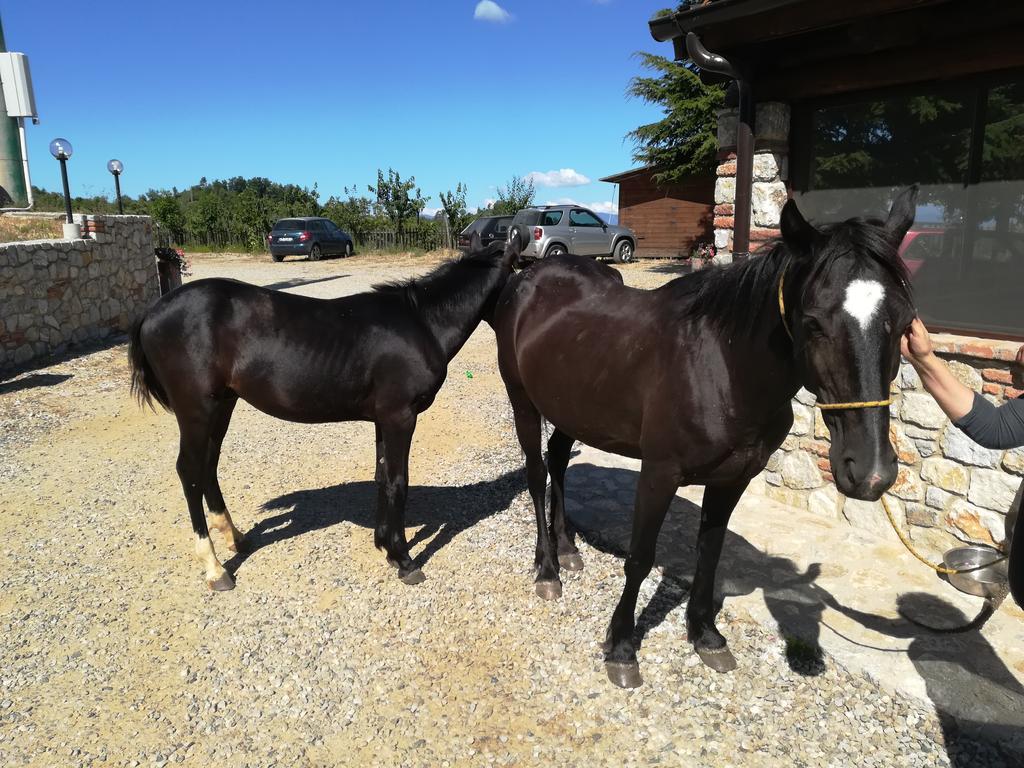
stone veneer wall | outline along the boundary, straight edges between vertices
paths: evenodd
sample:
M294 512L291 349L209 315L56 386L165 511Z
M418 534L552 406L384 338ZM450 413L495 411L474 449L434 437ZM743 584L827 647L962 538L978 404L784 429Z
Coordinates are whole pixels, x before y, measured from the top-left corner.
M750 251L754 252L762 245L778 237L781 210L788 198L786 181L788 177L788 144L790 117L790 109L788 104L770 102L757 105L755 123L755 147L751 207ZM735 152L737 109L726 109L718 112L718 139L720 148L715 193L714 224L714 239L719 264L732 262L736 180L736 156Z
M61 351L71 344L104 338L113 332L127 331L132 320L160 296L151 219L146 216L75 216L82 226L83 238L75 240L45 240L0 244L0 370L22 365L37 357Z
M886 496L900 526L921 549L937 560L944 550L963 541L995 545L1003 540L1005 517L1024 476L1024 450L994 451L979 447L952 425L922 385L913 367L904 362L893 386L890 436L900 462L897 480ZM891 536L890 524L881 505L843 498L834 485L828 457L830 445L827 427L809 392L801 391L793 401L794 425L786 440L751 489L774 499L856 527ZM757 108L752 200L751 251L777 236L782 205L787 201L789 106L781 103L761 103ZM934 336L938 352L964 384L998 404L1023 393L1012 387L1009 366L1020 344L948 335ZM731 262L736 169L735 154L736 109L720 111L718 133L720 148L715 195L715 242L721 262Z
M898 479L886 495L900 528L937 560L945 549L965 541L997 546L1004 538L1005 516L1024 476L1024 449L990 450L980 447L952 425L930 395L923 388L914 368L904 362L892 388L890 437L899 461ZM794 425L782 447L773 456L757 484L761 493L781 502L809 509L818 515L890 536L890 525L881 506L842 497L833 483L828 457L830 440L820 409L813 408L814 396L801 390L793 404ZM956 378L997 405L1023 393L1012 387L1009 364L1020 344L938 334L934 338L939 355L946 359Z

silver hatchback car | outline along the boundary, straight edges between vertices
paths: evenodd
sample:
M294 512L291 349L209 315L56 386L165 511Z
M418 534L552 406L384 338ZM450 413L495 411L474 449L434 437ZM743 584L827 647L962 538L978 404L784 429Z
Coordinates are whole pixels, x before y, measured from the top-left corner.
M514 228L524 233L528 241L523 253L531 256L544 257L565 253L590 256L611 256L616 263L626 263L635 259L636 239L633 231L626 227L607 224L589 209L577 205L531 206L518 212L509 228L510 234Z

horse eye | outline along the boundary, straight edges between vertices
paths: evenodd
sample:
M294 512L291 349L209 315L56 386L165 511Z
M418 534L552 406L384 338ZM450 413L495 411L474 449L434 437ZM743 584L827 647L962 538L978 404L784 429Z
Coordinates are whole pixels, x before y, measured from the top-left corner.
M819 322L813 318L805 318L804 323L804 329L807 336L811 338L820 338L825 335L824 330Z

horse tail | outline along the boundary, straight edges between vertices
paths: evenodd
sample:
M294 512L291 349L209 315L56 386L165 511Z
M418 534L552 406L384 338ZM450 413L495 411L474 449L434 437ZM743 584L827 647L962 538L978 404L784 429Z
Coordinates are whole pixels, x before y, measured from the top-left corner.
M129 359L132 373L131 378L131 393L138 401L140 406L147 405L155 410L153 403L155 399L165 410L172 411L166 392L156 376L145 354L142 344L142 326L147 316L143 315L134 322L130 331L129 350Z

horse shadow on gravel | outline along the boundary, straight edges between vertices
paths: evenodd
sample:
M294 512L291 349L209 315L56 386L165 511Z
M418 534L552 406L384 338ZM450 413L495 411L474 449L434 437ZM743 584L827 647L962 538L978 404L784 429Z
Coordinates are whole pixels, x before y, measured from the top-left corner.
M767 555L736 533L728 530L716 576L715 605L719 612L725 598L749 594L757 589L763 589L765 602L786 641L786 658L792 670L804 675L815 676L825 672L823 656L818 642L823 608L814 584L820 573L820 566L813 564L803 572L789 559ZM639 475L635 471L583 463L570 466L566 476L567 513L578 535L592 547L624 559L629 549L635 488ZM637 621L635 641L639 647L647 633L665 621L671 611L684 604L688 598L696 563L696 548L700 517L700 506L677 497L672 502L658 540L654 567L662 569L662 578L653 597L643 609Z
M321 488L296 491L275 498L262 505L265 511L278 513L260 520L246 534L246 548L223 564L233 575L246 560L278 542L345 522L351 522L372 532L375 526L377 487L374 481L358 481ZM421 527L409 542L411 551L428 538L428 544L413 558L416 565L422 569L430 558L462 532L491 516L507 509L515 497L526 488L523 469L516 469L493 479L462 486L440 486L410 485L406 510L406 528Z

